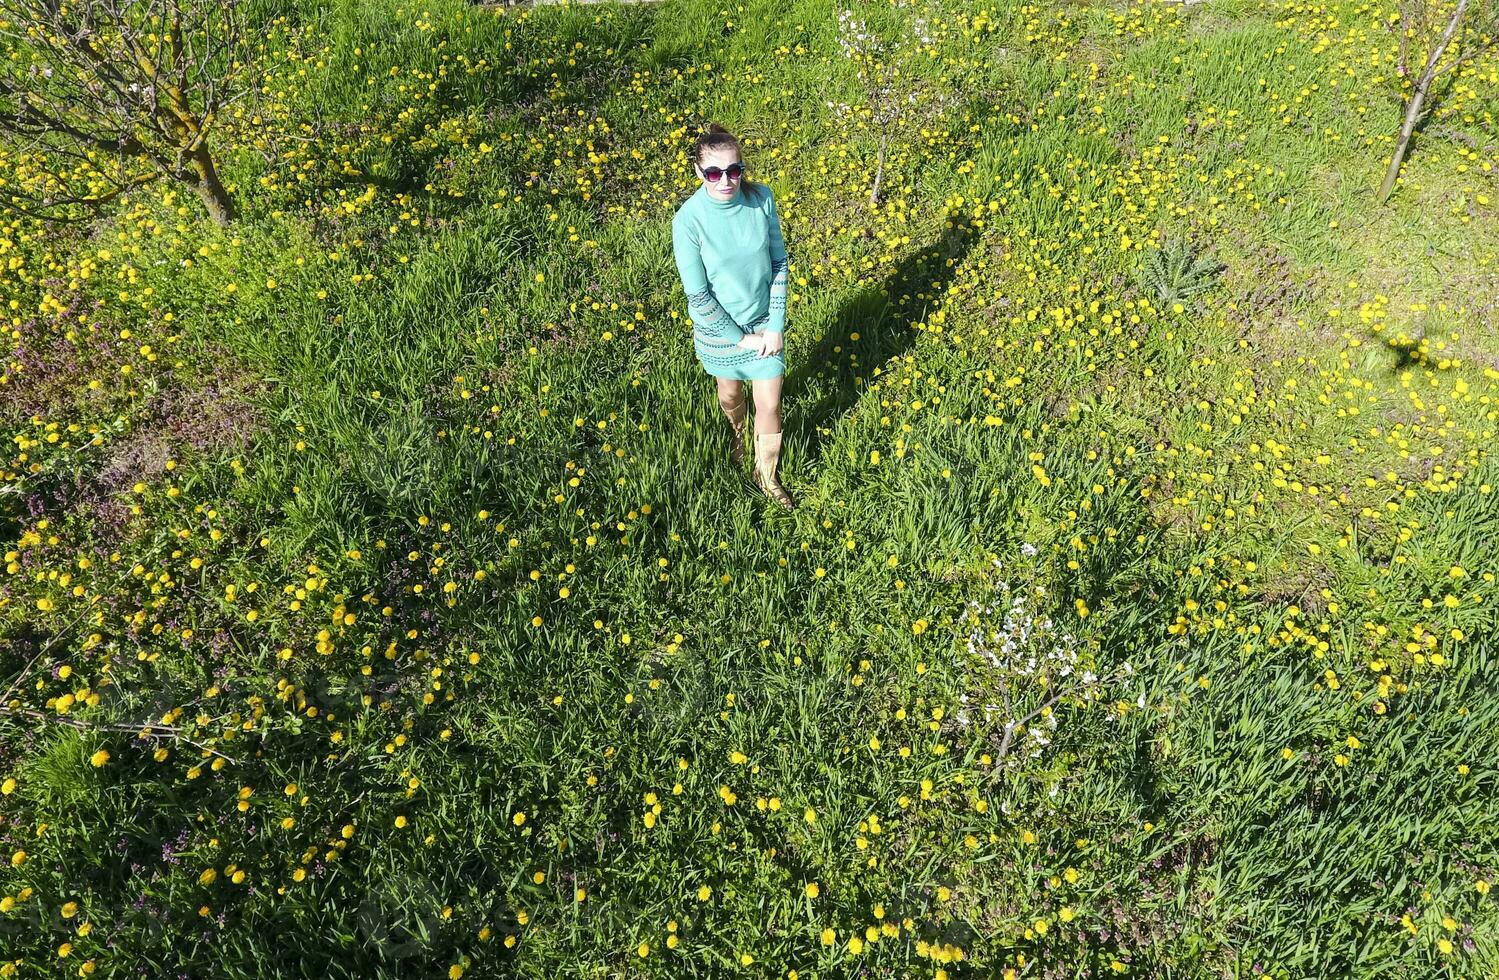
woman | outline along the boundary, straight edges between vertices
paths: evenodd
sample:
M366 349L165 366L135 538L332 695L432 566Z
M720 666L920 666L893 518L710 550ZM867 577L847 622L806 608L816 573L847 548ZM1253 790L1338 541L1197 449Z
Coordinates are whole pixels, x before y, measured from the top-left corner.
M747 181L737 139L716 123L696 141L695 170L703 184L676 210L672 224L674 254L694 327L694 350L705 371L717 379L718 401L732 428L731 458L736 466L743 465L746 406L742 383L750 380L755 404L754 477L757 487L788 511L796 506L776 475L781 446L780 398L785 371L783 341L788 271L785 247L773 196L768 186Z

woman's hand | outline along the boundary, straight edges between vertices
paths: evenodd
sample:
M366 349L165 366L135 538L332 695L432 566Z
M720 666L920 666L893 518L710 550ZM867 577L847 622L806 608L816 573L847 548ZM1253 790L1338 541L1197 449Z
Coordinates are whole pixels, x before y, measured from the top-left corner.
M765 333L746 333L736 346L740 348L752 351L763 356L765 352Z
M772 356L779 353L783 350L783 336L782 332L766 331L759 335L764 338L764 343L762 351L762 356Z

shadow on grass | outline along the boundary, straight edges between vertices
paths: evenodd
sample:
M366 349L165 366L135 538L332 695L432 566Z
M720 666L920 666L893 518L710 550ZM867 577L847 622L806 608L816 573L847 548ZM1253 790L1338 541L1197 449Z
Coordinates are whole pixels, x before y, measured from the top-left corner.
M837 419L852 410L869 380L869 372L912 349L918 335L916 324L921 323L979 238L979 230L965 223L953 223L931 244L908 255L881 287L865 286L839 308L823 337L787 376L783 394L795 399L824 388L830 378L832 386L803 409L786 414L786 441L797 444L810 466L820 459L822 440L830 435ZM848 341L852 332L859 333L858 341Z
M1422 347L1428 338L1423 327L1418 329L1414 337L1392 336L1370 329L1365 331L1366 343L1379 351L1381 359L1389 359L1385 369L1389 374L1398 375L1406 371L1423 370L1446 371L1446 363L1436 363Z

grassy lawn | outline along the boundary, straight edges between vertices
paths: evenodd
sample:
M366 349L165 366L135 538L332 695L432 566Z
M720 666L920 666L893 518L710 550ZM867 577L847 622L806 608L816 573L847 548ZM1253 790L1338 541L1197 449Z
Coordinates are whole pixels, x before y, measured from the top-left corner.
M1400 122L1390 5L1284 2L889 5L860 16L893 47L907 117L880 127L831 5L805 0L489 8L456 1L283 2L253 7L264 85L215 129L215 152L241 218L218 228L188 188L153 182L82 223L51 224L2 207L0 291L11 334L0 383L5 574L0 590L0 977L1259 977L1499 976L1499 650L1499 462L1499 56L1473 60L1441 92L1388 205L1373 203ZM775 188L790 259L782 479L802 506L790 514L747 490L728 462L728 428L697 360L670 248L670 216L695 185L688 152L709 120L739 134L752 175ZM1198 293L1151 271L1176 242L1212 262ZM42 181L49 162L1 144L8 181ZM869 203L882 138L888 139L879 204Z

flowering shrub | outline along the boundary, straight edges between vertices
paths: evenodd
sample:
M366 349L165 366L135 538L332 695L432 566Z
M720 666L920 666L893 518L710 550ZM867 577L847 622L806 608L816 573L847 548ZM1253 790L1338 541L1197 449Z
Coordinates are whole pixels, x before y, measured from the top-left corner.
M996 579L989 600L968 599L958 621L984 702L978 705L986 721L995 721L999 732L993 737L995 766L1008 769L1031 768L1051 745L1062 714L1117 698L1117 684L1134 675L1134 668L1127 661L1110 670L1108 679L1098 675L1097 651L1078 641L1071 632L1043 612L1050 597L1046 587L1037 583L1013 591L1008 580ZM998 558L993 563L997 575L1006 567ZM959 722L965 721L966 710L958 712ZM1032 555L1035 547L1024 545Z

